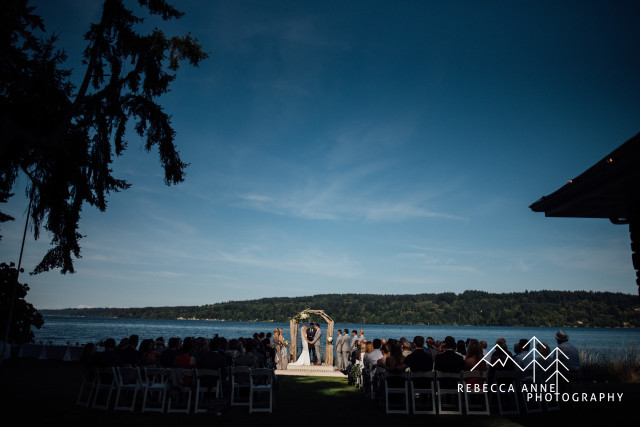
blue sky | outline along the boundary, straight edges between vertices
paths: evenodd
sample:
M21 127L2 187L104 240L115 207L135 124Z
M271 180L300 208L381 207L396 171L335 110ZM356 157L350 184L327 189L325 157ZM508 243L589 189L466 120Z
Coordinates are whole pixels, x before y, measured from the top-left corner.
M131 135L128 151L113 164L118 177L129 180L133 188L111 196L105 214L86 206L80 226L82 253L73 276L52 272L22 278L31 288L27 299L38 308L194 305L254 298L352 292L386 294L481 290L502 293L544 289L637 292L627 226L613 226L608 220L546 218L527 206L566 183L640 131L640 50L639 3L634 1L322 1L237 1L180 1L185 17L165 27L170 34L191 31L212 55L198 68L182 67L171 92L159 100L172 118L182 159L190 164L184 184L165 187L157 153L145 153L138 137ZM83 73L79 59L84 31L99 18L100 3L81 0L35 1L49 31L57 32L77 78ZM0 259L17 261L27 205L21 186L5 209L18 220L1 228ZM29 272L46 252L50 238L44 234L39 241L27 240L22 264Z

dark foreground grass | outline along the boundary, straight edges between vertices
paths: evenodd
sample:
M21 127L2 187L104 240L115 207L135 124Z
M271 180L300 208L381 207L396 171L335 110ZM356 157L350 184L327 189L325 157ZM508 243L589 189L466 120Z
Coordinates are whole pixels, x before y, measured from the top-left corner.
M336 378L279 376L280 387L276 395L273 414L249 414L246 407L227 408L221 415L209 414L181 414L133 413L96 410L75 406L75 400L81 381L81 373L79 365L73 362L19 359L5 361L0 368L0 405L5 419L11 419L16 414L21 425L31 425L45 422L53 425L58 421L68 422L70 426L82 425L93 426L128 426L151 425L155 427L170 426L269 426L273 425L284 426L305 424L338 426L375 425L388 424L393 427L401 423L455 426L499 426L608 425L613 422L633 419L640 400L637 385L608 385L610 391L625 392L625 402L609 406L593 404L581 404L551 413L512 417L490 416L416 415L385 415L384 409L368 398L356 387L348 385L346 379ZM592 391L602 390L602 387L591 385Z

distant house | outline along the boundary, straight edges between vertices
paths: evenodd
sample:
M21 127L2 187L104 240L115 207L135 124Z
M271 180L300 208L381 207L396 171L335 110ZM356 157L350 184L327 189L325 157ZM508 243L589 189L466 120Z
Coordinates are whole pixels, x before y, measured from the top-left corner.
M546 217L606 218L616 225L629 225L633 265L636 271L636 282L640 288L640 141L640 133L633 137L578 176L554 192L541 198L529 206L534 212L544 212Z

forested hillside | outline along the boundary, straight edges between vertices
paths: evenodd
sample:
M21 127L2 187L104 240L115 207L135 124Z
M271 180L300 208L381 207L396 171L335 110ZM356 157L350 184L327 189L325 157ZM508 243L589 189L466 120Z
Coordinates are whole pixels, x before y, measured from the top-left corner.
M95 308L52 310L39 310L43 315L175 319L212 319L232 321L266 321L285 322L301 310L308 308L323 310L337 322L360 324L425 324L493 326L573 326L596 327L640 327L640 302L637 296L622 293L575 291L540 291L496 294L479 291L466 291L460 294L450 293L406 295L332 294L290 298L286 297L227 302L198 306L127 308Z

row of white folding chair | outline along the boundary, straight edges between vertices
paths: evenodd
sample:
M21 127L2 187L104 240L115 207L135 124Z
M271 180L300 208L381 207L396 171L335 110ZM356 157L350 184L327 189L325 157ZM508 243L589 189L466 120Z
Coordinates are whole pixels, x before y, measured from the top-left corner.
M486 415L490 413L489 393L482 389L475 391L473 387L463 387L462 396L457 388L459 384L464 384L472 378L479 378L481 383L488 383L487 373L480 371L464 371L460 373L449 373L438 371L433 371L422 374L428 377L433 376L432 387L421 390L411 389L411 393L414 413L436 413L435 402L437 401L437 412L441 414L463 414L462 399L464 395L464 410L467 414ZM553 402L537 402L528 400L521 396L522 384L528 381L521 378L514 371L494 371L493 383L510 385L514 387L504 387L498 392L493 394L496 398L500 415L521 414L520 401L523 400L522 411L528 413L558 410L559 406ZM431 397L431 403L425 410L417 409L416 399L421 393ZM410 388L414 386L413 378L421 375L411 372Z
M472 371L467 371L459 373L448 373L439 371L417 372L406 371L401 373L394 373L385 372L384 386L385 390L385 413L398 413L409 414L412 408L415 414L463 414L462 397L458 389L458 384L464 384L466 380L476 377L486 383L487 377L486 372ZM463 392L466 410L466 414L489 414L489 402L487 393L470 391L465 387ZM391 402L391 397L400 397L398 406ZM475 401L479 399L479 404Z
M258 412L272 412L273 408L273 391L274 373L272 369L268 368L252 368L245 366L233 366L231 369L231 395L230 404L233 406L249 406L249 413ZM267 394L268 401L263 402L255 397ZM262 406L262 402L266 404L266 406Z
M179 384L186 377L191 377L192 381L196 381L196 395L195 412L205 412L208 408L202 405L207 394L213 393L215 398L220 398L222 394L221 377L219 370L215 370L144 367L142 376L139 367L103 367L89 370L84 373L80 391L76 401L78 405L101 409L110 409L112 396L115 391L116 395L113 405L113 410L125 410L134 411L137 401L138 393L142 391L142 412L156 411L163 412L191 412L192 388L190 384ZM176 376L173 381L176 387L171 387L171 377Z
M154 411L172 413L177 412L190 413L192 409L192 401L195 400L193 407L193 413L208 412L210 400L222 397L221 373L219 369L209 369L147 368L142 408L142 412L149 411Z
M499 384L512 385L512 388L504 387L500 393L497 393L497 402L500 415L518 414L525 413L525 414L534 413L545 411L554 411L560 409L559 402L555 400L548 402L546 400L542 402L525 398L523 391L523 386L533 384L532 379L528 379L519 372L507 370L498 370L493 373L493 382ZM523 403L521 409L520 399Z
M84 371L80 392L79 392L76 402L78 405L90 407L98 409L109 409L111 405L114 391L116 395L113 405L113 410L134 410L138 393L141 389L142 385L139 368L135 367L102 367Z

